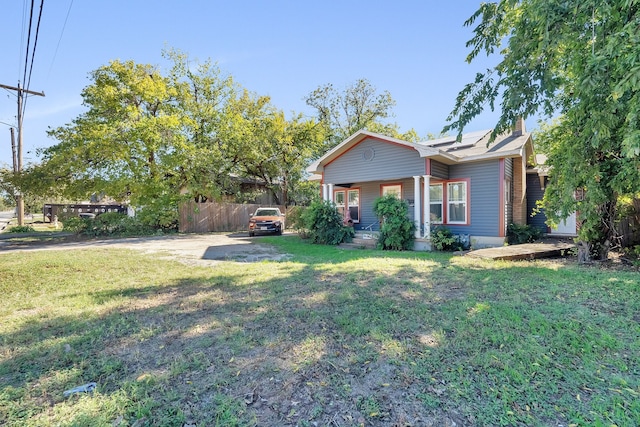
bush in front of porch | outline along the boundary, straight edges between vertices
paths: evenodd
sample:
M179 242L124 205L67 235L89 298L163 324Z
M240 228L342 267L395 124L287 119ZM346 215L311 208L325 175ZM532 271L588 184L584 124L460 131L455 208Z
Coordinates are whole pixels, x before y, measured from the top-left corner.
M342 216L338 211L334 203L330 201L315 201L302 213L302 221L307 231L306 235L310 238L313 243L332 245L337 245L344 242L350 242L355 234L354 229L343 225L343 220Z
M408 205L405 201L400 199L393 194L389 194L377 198L374 202L374 212L381 220L380 236L378 240L378 245L380 249L387 250L412 250L415 237L415 224L409 217L409 210Z

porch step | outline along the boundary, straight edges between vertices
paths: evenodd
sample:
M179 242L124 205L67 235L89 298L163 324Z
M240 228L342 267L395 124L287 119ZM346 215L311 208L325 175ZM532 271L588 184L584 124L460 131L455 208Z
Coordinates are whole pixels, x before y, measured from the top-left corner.
M358 231L355 231L355 236L353 237L359 239L372 240L376 240L379 236L379 232L375 231L372 232L360 230L356 230Z
M342 243L337 247L344 249L375 249L377 246L377 239L371 239L369 238L367 239L356 237L349 243Z

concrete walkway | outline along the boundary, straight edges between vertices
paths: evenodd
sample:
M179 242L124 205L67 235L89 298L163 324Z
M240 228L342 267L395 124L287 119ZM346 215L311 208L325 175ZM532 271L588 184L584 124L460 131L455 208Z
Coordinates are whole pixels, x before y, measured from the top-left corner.
M513 245L491 248L479 249L468 252L466 256L475 258L501 260L513 260L532 259L554 257L563 256L576 246L576 244L567 240L548 239L543 242Z

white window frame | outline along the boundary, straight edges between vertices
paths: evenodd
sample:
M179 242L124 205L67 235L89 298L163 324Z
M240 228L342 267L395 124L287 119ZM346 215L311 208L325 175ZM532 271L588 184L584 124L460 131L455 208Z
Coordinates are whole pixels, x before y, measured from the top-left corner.
M346 203L346 191L344 190L335 190L334 193L333 197L334 203L339 212L344 216ZM343 196L342 197L342 202L338 202L339 195Z
M438 183L434 184L430 184L430 187L429 191L431 191L431 187L440 187L441 199L439 200L435 200L430 196L430 207L433 205L440 205L440 209L441 215L440 220L434 220L431 216L431 209L429 209L429 218L431 224L443 224L445 216L444 203L444 188L443 183Z
M447 203L447 224L461 224L466 225L468 222L468 186L466 181L448 181L447 184L447 191L446 195ZM461 205L463 209L462 210L464 213L464 218L461 220L452 221L451 217L452 205ZM462 185L463 193L463 197L459 200L452 200L452 193L451 188L455 185Z
M356 207L357 209L358 214L358 218L357 220L352 217L351 218L354 224L355 223L360 223L360 190L358 189L349 189L351 190L347 190L346 200L347 208L351 213L351 208ZM351 195L355 193L356 194L357 194L355 202L352 202Z
M506 177L508 178L505 178L505 203L510 205L513 201L513 185L512 180L510 177Z
M346 219L346 214L347 210L353 207L357 207L358 211L358 220L351 218L353 223L359 223L361 218L360 203L360 189L340 189L334 191L333 201L341 215ZM349 195L354 193L357 193L357 203L352 203ZM343 199L342 203L338 203L338 194L342 194L341 195Z

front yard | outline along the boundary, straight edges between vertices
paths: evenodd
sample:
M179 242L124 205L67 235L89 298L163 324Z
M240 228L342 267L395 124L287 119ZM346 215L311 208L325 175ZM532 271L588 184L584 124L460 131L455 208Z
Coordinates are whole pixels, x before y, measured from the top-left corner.
M493 262L435 253L352 251L308 244L293 236L260 239L293 256L286 261L250 263L221 262L212 267L190 266L134 251L95 249L0 254L0 337L0 424L44 426L421 426L573 425L636 426L640 417L640 279L638 273L579 266L555 261ZM63 397L63 391L91 382L97 383L96 391Z

